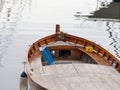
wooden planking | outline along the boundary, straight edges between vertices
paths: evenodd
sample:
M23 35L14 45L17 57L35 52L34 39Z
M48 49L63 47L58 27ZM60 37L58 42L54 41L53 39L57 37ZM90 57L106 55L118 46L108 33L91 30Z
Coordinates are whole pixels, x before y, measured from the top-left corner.
M44 73L43 70L41 60L41 58L36 58L30 63L31 69L31 70L35 75L35 76L39 78L39 75L42 75Z
M77 74L76 70L75 69L72 64L57 64L59 65L55 65L55 68L57 72L59 77L65 77L76 76Z
M88 46L93 46L94 50L97 54L89 54L93 57L98 54L102 56L103 59L103 56L105 60L102 61L102 58L100 61L98 58L98 61L96 57L95 60L97 60L98 64L103 64L101 65L105 64L109 65L113 64L111 62L115 61L117 64L116 68L120 73L120 61L110 53L106 50L100 46L91 41L87 40L83 38L78 37L73 35L70 35L65 33L64 35L64 39L61 41L60 42L62 42L64 41L73 43L83 47ZM36 52L35 46L36 48L36 46L39 47L43 45L47 45L52 42L56 42L56 41L59 42L59 40L58 38L58 41L56 39L58 34L54 34L43 38L39 40L34 43L32 44L34 45L31 45L28 51L28 59L29 61L33 59L33 57L35 57L34 53ZM62 43L58 43L58 45L64 44ZM71 45L73 45L72 43ZM37 54L38 56L38 53Z
M41 83L43 83L45 84L47 88L49 88L53 90L79 90L81 88L83 90L119 90L120 88L120 76L118 72L113 68L109 66L105 66L93 64L83 64L78 63L66 64L60 64L48 66L42 66L40 58L37 58L31 62L31 66L33 70L34 71L32 71L37 80Z
M105 65L109 65L108 62L107 63L103 57L99 55L94 52L90 53L87 53L84 48L79 48L80 50L87 54L92 58L94 59L92 60L96 60L94 61L98 63L96 64Z
M107 74L112 73L108 70L106 70L110 68L111 67L107 68L106 67L106 66L99 65L93 64L94 65L88 64L89 65L83 64L79 64L75 63L77 64L73 64L75 68L76 68L79 73L85 73L83 72L90 73L94 73L105 74L103 73ZM82 67L82 68L81 69L81 67ZM106 71L107 71L107 72L106 73Z

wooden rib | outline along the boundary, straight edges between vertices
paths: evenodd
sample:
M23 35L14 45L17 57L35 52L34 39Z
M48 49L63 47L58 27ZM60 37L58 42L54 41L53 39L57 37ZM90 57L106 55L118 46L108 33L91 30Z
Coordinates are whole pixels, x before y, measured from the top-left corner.
M94 43L88 40L75 36L67 34L64 34L65 40L66 41L81 45L81 46L84 45L82 46L91 45L91 46L94 45L94 48L93 48L95 52L99 53L99 55L106 57L106 59L109 64L109 66L110 64L111 66L110 61L116 60L114 61L117 62L118 66L117 68L119 68L120 68L120 61L114 56L109 52L103 48L101 46ZM49 36L48 36L39 40L34 43L34 44L38 45L38 47L42 45L47 44L51 42L54 42L57 35L58 34L54 34ZM31 58L32 58L34 50L33 48L35 47L30 47L29 51L28 52L28 57ZM108 58L110 57L111 57L109 61ZM119 71L120 73L120 70L118 69ZM100 62L101 64L101 61Z

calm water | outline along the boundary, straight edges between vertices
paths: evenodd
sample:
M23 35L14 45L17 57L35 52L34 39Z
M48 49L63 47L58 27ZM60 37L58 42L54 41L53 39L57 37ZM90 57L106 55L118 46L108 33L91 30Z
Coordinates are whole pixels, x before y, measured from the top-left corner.
M73 16L76 12L80 12L83 14L88 14L93 11L96 10L97 4L96 0L91 0L91 2L88 0L38 0L32 0L30 8L27 5L26 7L21 14L21 19L17 24L8 22L0 22L0 90L19 90L19 77L22 71L23 71L23 67L22 63L25 59L25 52L30 44L35 41L44 36L51 34L53 34L55 30L55 24L60 24L61 26L61 30L64 32L83 37L99 44L104 47L117 57L120 59L120 22L104 21L92 21L88 20L85 18L80 18L76 20L77 19Z

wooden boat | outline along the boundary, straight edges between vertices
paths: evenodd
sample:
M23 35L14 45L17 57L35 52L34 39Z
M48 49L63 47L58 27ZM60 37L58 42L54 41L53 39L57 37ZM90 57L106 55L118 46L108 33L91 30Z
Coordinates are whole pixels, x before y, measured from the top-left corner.
M56 33L52 35L43 38L35 42L31 45L30 45L26 55L26 60L25 65L26 71L31 88L31 90L82 90L119 90L120 88L120 73L119 75L120 69L120 62L118 59L105 49L99 45L93 42L80 37L74 36L60 31L60 26L56 24Z

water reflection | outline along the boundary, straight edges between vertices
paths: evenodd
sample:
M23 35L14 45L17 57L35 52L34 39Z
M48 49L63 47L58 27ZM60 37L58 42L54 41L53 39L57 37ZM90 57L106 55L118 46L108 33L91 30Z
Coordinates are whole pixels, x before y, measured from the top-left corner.
M14 32L15 25L13 23L7 22L6 23L2 22L0 24L1 25L0 32L0 66L2 66L1 61L4 55L6 54L8 46L11 44L11 39Z
M31 0L1 0L0 3L0 66L2 66L1 63L1 61L4 55L5 55L7 51L7 47L12 43L12 37L15 31L16 30L14 30L18 21L20 20L22 11L24 8L24 7L26 4L31 2Z
M114 47L114 51L117 57L120 58L120 23L118 22L109 22L109 20L106 24L107 28L108 27L106 31L109 33L109 38L113 39L112 40L112 41L109 45L113 46Z
M110 19L120 19L120 2L111 2L110 4L102 6L103 7L99 7L99 9L95 11L94 11L93 15L89 16L89 18L97 18Z
M107 27L106 31L109 33L108 39L109 37L112 41L112 42L108 44L114 48L115 55L119 58L120 58L120 1L118 0L113 0L109 2L106 0L103 2L101 1L97 2L97 6L96 11L95 11L92 13L93 15L88 16L89 20L100 21L106 22L107 21L106 25Z

